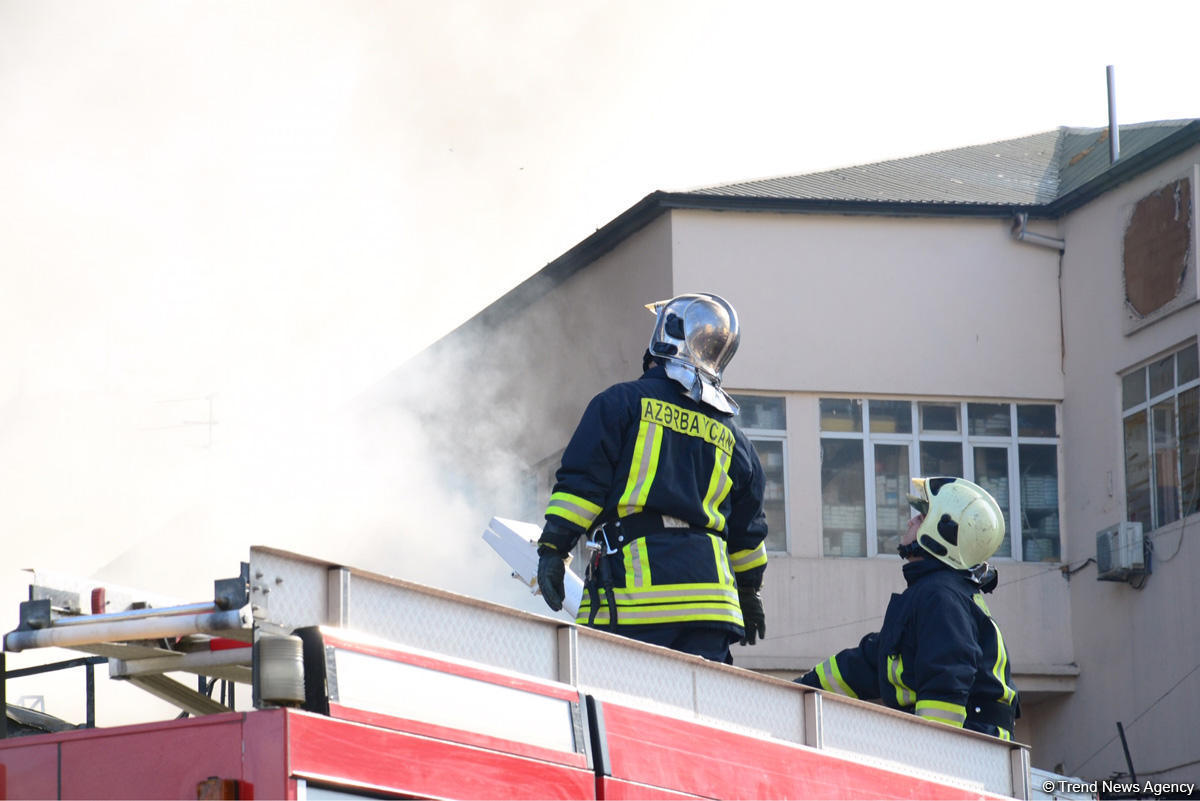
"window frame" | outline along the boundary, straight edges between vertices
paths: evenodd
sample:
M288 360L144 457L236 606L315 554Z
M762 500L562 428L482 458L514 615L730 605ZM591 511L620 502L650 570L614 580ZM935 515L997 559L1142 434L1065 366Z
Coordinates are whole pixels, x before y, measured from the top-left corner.
M769 394L735 391L731 390L731 393L740 406L742 398L757 398L777 400L783 404L784 413L783 420L785 428L781 429L756 428L742 425L739 417L735 417L741 431L755 446L757 453L757 442L762 441L777 442L781 445L783 497L782 502L784 513L782 547L765 546L769 553L789 553L791 544L791 521L792 507L789 501L790 491L787 420L787 396ZM771 532L769 527L768 538ZM761 463L761 453L759 457Z
M907 398L822 395L818 397L818 439L862 440L865 516L866 558L883 557L899 558L897 554L879 554L878 549L877 501L875 475L867 472L874 463L874 446L880 444L908 446L909 477L923 475L920 466L922 444L930 442L958 443L961 449L962 477L975 482L974 450L978 447L1005 448L1009 487L1008 518L1010 553L1006 556L996 555L993 559L1024 562L1024 535L1019 465L1019 450L1022 445L1055 445L1056 480L1061 491L1062 469L1061 433L1052 436L1020 436L1018 425L1019 406L1053 406L1055 413L1055 432L1061 432L1061 402L977 399L959 400L941 400L934 398ZM821 429L819 405L822 400L850 400L862 403L862 431L838 431ZM870 406L872 401L906 401L910 403L911 430L906 433L870 431ZM1006 404L1009 408L1010 435L971 434L968 413L969 404ZM945 405L958 404L959 432L921 432L921 403ZM1062 494L1059 490L1057 497L1059 555L1058 562L1062 562ZM823 519L819 527L822 533L821 558L865 558L833 556L825 553Z
M1179 354L1197 345L1197 340L1193 339L1146 360L1133 367L1118 373L1117 388L1121 410L1120 427L1122 484L1124 492L1124 520L1129 520L1128 460L1125 451L1125 431L1126 421L1139 414L1145 415L1145 421L1149 482L1150 521L1144 527L1145 534L1179 521L1187 516L1183 509L1182 492L1177 496L1179 505L1176 519L1160 523L1158 491L1158 471L1155 447L1154 407L1167 400L1172 401L1176 446L1176 471L1182 482L1183 470L1182 461L1184 450L1180 434L1181 426L1179 399L1183 393L1200 386L1200 375L1182 384L1179 383ZM1172 362L1172 383L1169 389L1156 395L1151 395L1151 367L1169 357ZM1124 381L1139 371L1143 374L1144 400L1127 408L1124 405Z

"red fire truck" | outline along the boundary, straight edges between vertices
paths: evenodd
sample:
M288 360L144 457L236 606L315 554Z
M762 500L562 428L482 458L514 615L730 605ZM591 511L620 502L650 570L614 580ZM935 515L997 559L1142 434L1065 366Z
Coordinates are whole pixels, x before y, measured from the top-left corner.
M549 618L282 551L256 546L237 577L216 582L213 602L177 606L113 605L100 585L65 589L33 585L18 628L4 636L6 652L58 646L90 654L72 665L107 661L110 677L135 685L177 706L185 717L113 728L54 726L10 705L8 737L0 741L0 798L447 798L480 799L1030 798L1029 763L1025 746L924 721L913 716ZM234 711L232 686L249 685L252 708ZM217 681L230 688L217 699L211 692ZM182 673L201 677L193 684L172 677Z

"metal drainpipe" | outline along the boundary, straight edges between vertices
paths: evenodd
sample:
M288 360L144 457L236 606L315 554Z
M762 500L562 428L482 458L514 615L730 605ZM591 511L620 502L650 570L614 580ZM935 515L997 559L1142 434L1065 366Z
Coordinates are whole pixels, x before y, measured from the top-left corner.
M1016 240L1056 250L1058 251L1058 283L1060 326L1060 369L1065 375L1065 319L1063 307L1063 255L1065 251L1065 240L1040 234L1027 230L1028 214L1023 212L1014 214L1011 229L1012 236Z
M1011 232L1014 239L1032 244L1055 249L1061 252L1065 251L1065 240L1047 236L1027 230L1028 213L1016 213L1012 221Z

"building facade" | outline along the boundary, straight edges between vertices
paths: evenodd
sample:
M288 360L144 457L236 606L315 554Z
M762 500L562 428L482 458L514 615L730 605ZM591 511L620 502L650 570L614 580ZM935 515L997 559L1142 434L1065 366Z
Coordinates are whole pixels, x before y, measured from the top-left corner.
M1097 779L1128 771L1116 723L1121 722L1138 778L1177 782L1200 776L1200 761L1190 737L1192 711L1200 708L1200 626L1195 621L1200 491L1200 377L1197 370L1197 194L1200 177L1200 122L1175 121L1122 127L1123 153L1112 163L1106 130L1062 129L1026 138L837 171L674 194L653 193L421 355L411 368L471 383L469 397L421 413L469 421L443 443L448 465L471 464L472 430L487 425L524 473L491 489L524 498L523 514L540 520L562 449L590 397L611 383L636 377L653 322L643 305L687 291L716 291L737 306L743 339L724 384L742 403L741 425L753 438L768 476L767 638L754 647L734 648L736 664L790 678L879 627L890 595L903 587L896 545L910 515L903 496L912 475L962 475L990 489L1005 511L1008 532L997 558L1001 584L988 603L1004 632L1023 706L1016 737L1031 744L1035 767Z

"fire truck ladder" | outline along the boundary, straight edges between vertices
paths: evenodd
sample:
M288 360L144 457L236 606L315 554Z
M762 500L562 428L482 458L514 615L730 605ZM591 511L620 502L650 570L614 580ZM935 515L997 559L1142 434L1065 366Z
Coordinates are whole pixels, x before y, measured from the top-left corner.
M156 606L137 600L121 611L105 612L107 589L100 585L88 585L94 614L81 614L80 591L30 584L31 600L21 603L18 628L4 636L4 651L12 652L49 647L67 648L108 658L110 678L123 679L195 716L230 711L232 707L163 674L178 671L197 673L201 689L207 686L204 679L250 683L252 678L252 619L249 604L249 565L243 562L241 576L215 581L213 601L178 605ZM24 673L10 671L7 675L15 677ZM89 710L93 702L89 691Z

